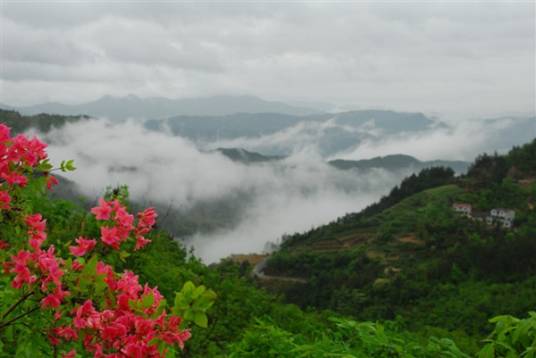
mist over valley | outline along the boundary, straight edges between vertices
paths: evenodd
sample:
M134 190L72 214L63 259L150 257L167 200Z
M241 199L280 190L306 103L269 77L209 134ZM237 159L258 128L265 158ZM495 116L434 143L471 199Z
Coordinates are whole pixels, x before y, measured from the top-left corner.
M20 130L39 135L47 140L52 160L74 159L79 169L65 177L72 183L63 195L74 197L81 195L93 201L108 187L127 185L137 206L155 206L161 212L160 225L175 235L177 239L194 248L196 254L207 262L215 262L232 254L262 252L272 244L278 244L283 235L304 231L327 223L345 214L358 211L385 195L405 177L422 169L437 166L451 167L458 174L465 173L471 159L483 151L501 151L536 134L536 121L534 117L517 118L481 119L466 123L449 123L417 113L372 110L300 116L274 113L241 113L222 116L181 116L158 120L90 118L76 117L69 121L46 126L48 117L19 117L8 111L1 112L20 126Z

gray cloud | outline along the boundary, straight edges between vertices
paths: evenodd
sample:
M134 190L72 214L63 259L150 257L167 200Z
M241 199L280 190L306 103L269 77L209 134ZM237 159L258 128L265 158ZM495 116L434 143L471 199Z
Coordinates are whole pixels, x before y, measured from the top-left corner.
M0 87L1 101L13 104L28 104L48 100L72 102L82 102L105 94L178 97L221 94L252 94L270 99L328 101L354 108L376 107L469 115L516 111L535 112L535 23L533 2L419 2L394 4L354 3L327 3L211 2L196 3L140 2L129 3L79 2L41 2L6 2L2 7L0 21L2 32Z

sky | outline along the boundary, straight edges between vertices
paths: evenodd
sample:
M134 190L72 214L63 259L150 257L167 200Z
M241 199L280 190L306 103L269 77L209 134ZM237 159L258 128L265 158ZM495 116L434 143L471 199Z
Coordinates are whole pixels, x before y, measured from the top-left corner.
M27 105L50 101L77 103L93 100L106 94L115 95L161 96L175 98L217 95L254 95L267 99L291 102L330 103L341 109L383 108L443 115L472 116L535 112L535 43L535 2L504 1L401 2L291 2L275 1L267 2L71 1L0 1L0 104Z

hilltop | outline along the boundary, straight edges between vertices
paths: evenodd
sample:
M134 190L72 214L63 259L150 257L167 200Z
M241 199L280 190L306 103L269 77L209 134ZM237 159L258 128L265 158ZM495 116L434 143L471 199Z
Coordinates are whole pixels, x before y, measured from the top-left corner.
M369 159L355 160L337 159L329 161L329 164L339 169L346 170L358 169L359 170L368 170L376 168L381 168L392 171L400 170L408 168L412 168L415 170L434 167L448 167L459 173L465 173L469 166L469 162L459 161L436 160L430 161L421 161L414 157L402 154L393 154L382 157L376 157Z
M215 150L233 161L238 162L245 164L256 163L261 163L275 161L284 159L286 157L280 156L274 156L264 155L259 153L246 150L242 148L218 148Z

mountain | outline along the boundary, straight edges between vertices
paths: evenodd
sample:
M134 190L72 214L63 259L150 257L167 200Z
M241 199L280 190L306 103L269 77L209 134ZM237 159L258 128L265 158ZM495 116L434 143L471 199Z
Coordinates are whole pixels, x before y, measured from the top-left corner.
M203 146L211 147L215 142L218 147L235 147L240 146L252 151L259 151L269 155L285 156L293 152L297 147L315 145L321 154L326 156L355 147L364 139L374 139L384 135L389 135L404 132L419 132L429 130L442 124L420 113L412 113L381 110L364 110L330 114L319 114L300 116L277 113L242 113L220 116L178 116L163 120L150 120L144 123L148 129L159 131L170 131L176 135L186 137Z
M255 163L268 162L284 159L284 157L278 156L266 156L259 153L255 152L248 151L242 148L219 148L215 150L231 160L245 164Z
M394 154L381 157L375 157L370 159L356 160L351 160L337 159L328 161L328 164L339 170L354 170L367 171L373 169L383 169L389 171L409 170L415 172L425 168L440 167L450 168L460 174L466 172L469 167L470 163L462 161L435 160L431 161L421 161L411 156L402 154ZM231 160L245 164L269 162L284 159L284 156L264 155L260 153L251 151L241 148L217 148L216 151L222 154Z
M152 120L147 122L147 127L153 129L168 127L173 133L191 138L209 140L220 138L230 139L240 137L260 136L267 135L287 129L300 123L311 124L324 124L322 130L328 133L341 131L350 132L349 129L366 131L368 129L375 129L387 133L396 133L402 131L418 131L434 127L438 123L420 113L398 112L383 110L363 110L329 114L318 114L303 116L299 116L282 113L237 113L230 115L196 116L177 116L162 120ZM346 130L341 126L349 126Z
M381 157L375 157L370 159L358 160L347 160L339 159L328 161L329 164L339 169L344 170L358 169L359 170L369 170L375 168L381 168L392 171L411 168L417 171L421 169L435 167L447 167L451 168L458 173L463 173L469 168L469 163L462 161L447 161L443 160L425 161L421 161L409 155L397 154Z
M25 107L13 108L24 114L31 115L42 113L46 113L66 115L74 115L85 114L96 117L104 117L115 119L137 118L141 119L169 117L179 115L202 116L213 115L225 115L242 112L253 113L271 112L295 115L306 115L319 112L312 109L293 106L282 102L265 100L252 96L219 96L192 98L174 99L159 97L143 98L133 95L122 97L116 97L107 95L90 102L73 105L69 105L53 102L34 105Z

